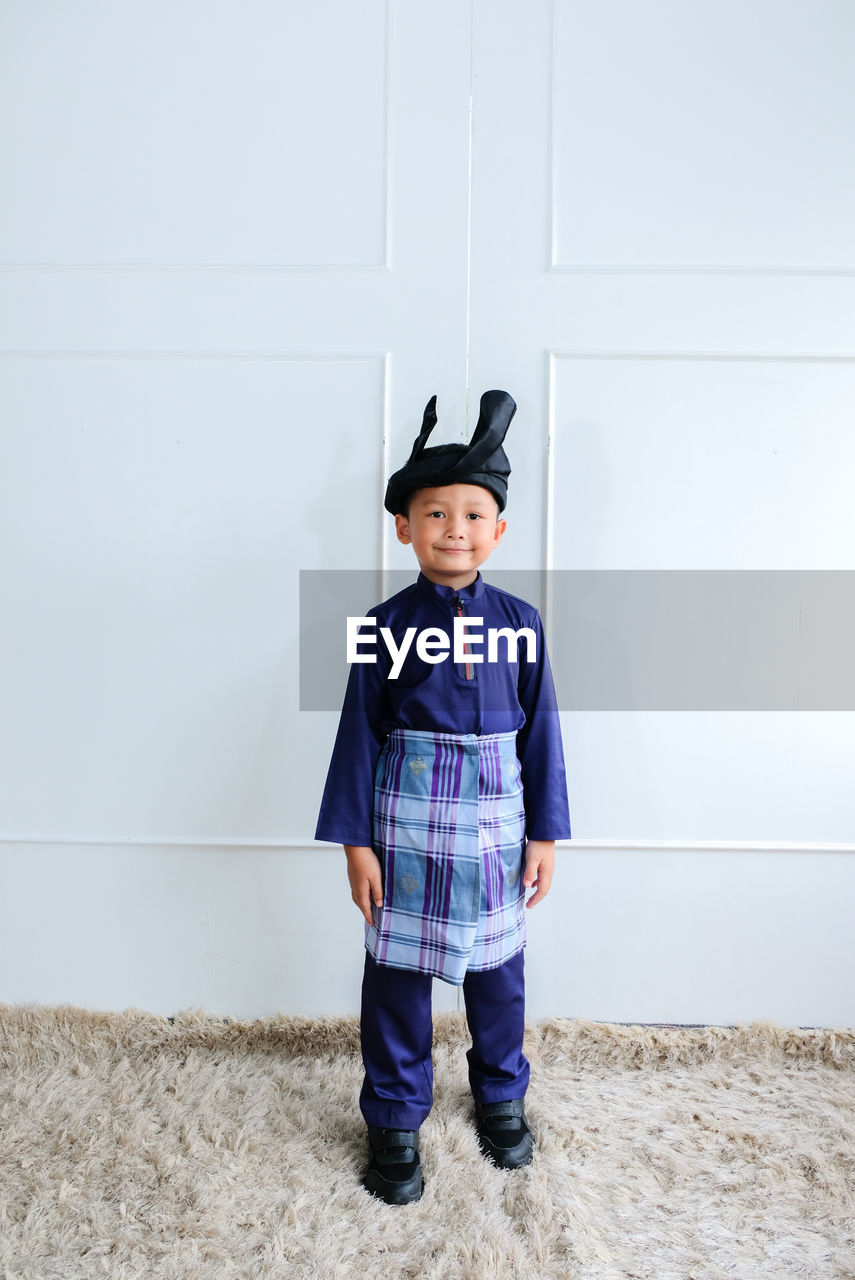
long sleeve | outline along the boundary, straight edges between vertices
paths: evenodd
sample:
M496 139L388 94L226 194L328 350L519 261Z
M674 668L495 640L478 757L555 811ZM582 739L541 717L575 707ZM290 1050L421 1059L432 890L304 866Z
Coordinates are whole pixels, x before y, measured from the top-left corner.
M352 663L350 670L336 738L330 763L315 833L316 839L351 845L373 846L373 802L375 769L385 735L384 721L388 720L387 663L379 660L371 663Z
M535 611L534 623L538 661L534 663L519 662L518 698L527 719L517 735L517 753L520 760L527 822L527 838L533 840L570 839L571 833L564 757L559 713L542 621L539 612Z

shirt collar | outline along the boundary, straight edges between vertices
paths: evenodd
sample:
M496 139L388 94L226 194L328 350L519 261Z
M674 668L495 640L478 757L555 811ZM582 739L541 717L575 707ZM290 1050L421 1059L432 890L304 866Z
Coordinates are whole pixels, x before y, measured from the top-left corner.
M416 586L425 594L439 601L446 601L450 602L457 596L473 600L478 599L484 595L486 585L479 571L474 581L467 586L457 589L447 585L434 583L420 571L418 577Z

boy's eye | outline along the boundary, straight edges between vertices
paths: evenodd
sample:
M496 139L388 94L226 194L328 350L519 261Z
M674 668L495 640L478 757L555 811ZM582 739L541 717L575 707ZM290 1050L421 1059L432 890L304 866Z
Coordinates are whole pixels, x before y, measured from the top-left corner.
M475 520L479 520L483 518L479 513L474 513L468 513L468 518Z
M444 513L441 511L434 511L429 513L429 517L443 517Z

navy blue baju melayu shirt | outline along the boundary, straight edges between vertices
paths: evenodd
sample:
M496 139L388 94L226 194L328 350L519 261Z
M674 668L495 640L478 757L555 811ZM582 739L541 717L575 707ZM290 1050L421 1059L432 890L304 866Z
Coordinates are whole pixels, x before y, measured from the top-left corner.
M352 663L315 835L318 840L369 847L373 844L373 797L376 765L386 736L394 728L482 735L516 730L526 817L527 839L566 839L571 835L559 715L541 618L535 607L509 593L485 583L480 574L471 585L457 589L433 582L420 573L416 582L367 612L377 622L376 631L361 629L360 653L376 652L376 661ZM399 647L408 628L439 628L449 636L449 652L443 661L430 664L418 656L414 638L397 679L388 678L393 662L379 628L388 627ZM499 637L497 662L487 662L487 637L489 628L531 629L535 635L536 662L528 662L525 636L515 642L516 662L508 661L506 639ZM483 662L456 663L452 650L454 617L482 618L479 628L469 622L468 631L484 641L468 651L482 655Z

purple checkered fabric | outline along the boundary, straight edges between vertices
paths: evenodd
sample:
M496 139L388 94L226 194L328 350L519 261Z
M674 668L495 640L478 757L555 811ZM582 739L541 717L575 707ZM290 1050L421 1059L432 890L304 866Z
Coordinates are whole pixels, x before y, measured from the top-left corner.
M516 731L479 736L395 729L388 735L377 765L374 794L374 845L384 871L384 900L382 908L373 907L374 924L365 928L366 947L378 963L430 974L460 986L467 970L491 969L503 964L526 945L523 873L526 823L519 761L516 754Z

